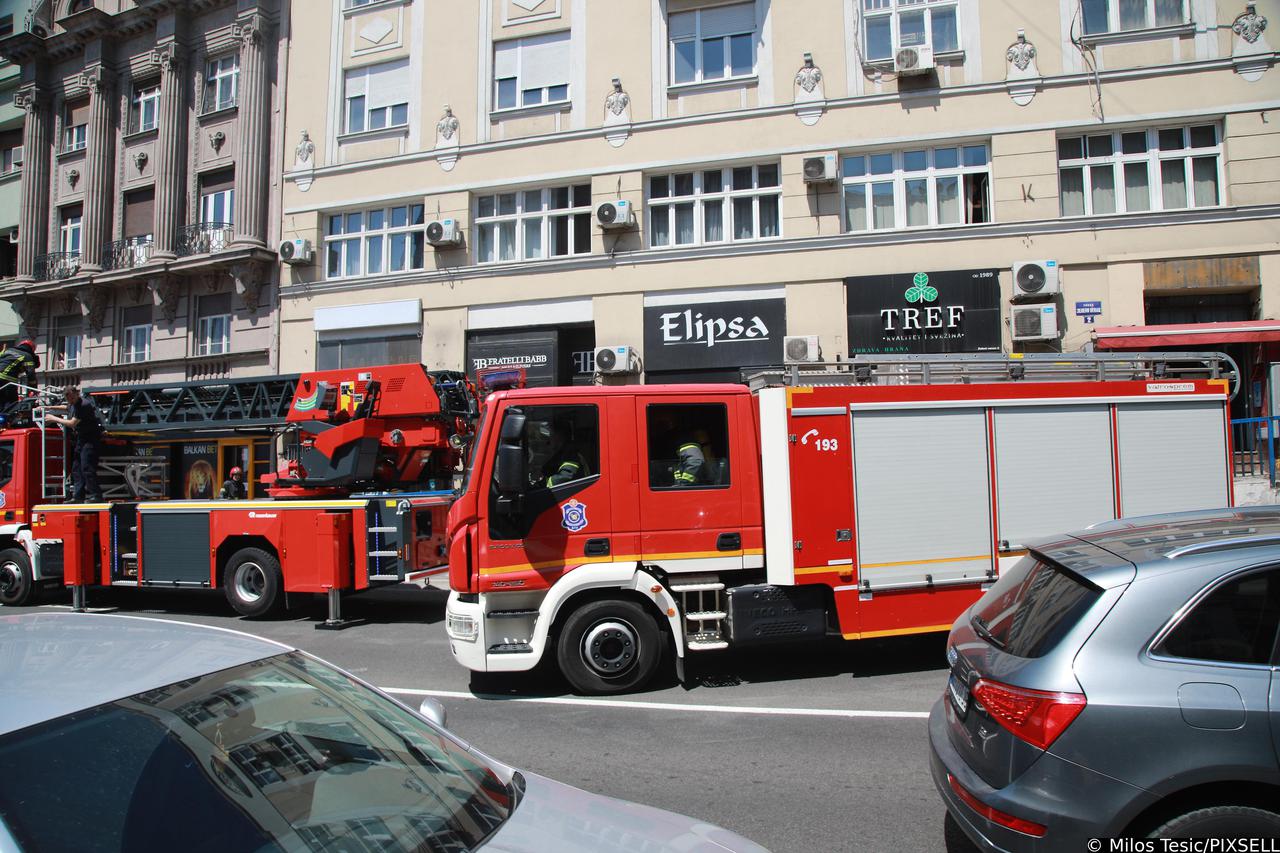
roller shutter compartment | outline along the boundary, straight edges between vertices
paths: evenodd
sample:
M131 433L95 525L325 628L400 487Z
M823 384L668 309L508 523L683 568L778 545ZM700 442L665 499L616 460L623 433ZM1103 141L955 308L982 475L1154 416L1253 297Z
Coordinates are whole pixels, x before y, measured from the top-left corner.
M1122 515L1131 516L1222 507L1228 503L1228 491L1223 402L1190 400L1183 402L1166 402L1117 405L1117 419L1121 504Z

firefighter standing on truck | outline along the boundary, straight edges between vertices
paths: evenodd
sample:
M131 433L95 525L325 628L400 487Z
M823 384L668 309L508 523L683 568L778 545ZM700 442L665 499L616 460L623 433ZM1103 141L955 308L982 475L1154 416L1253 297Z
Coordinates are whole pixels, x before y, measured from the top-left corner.
M97 479L97 467L104 430L95 406L91 401L81 395L77 387L72 386L65 389L65 405L49 406L50 409L65 410L68 416L48 415L47 420L73 430L75 441L72 455L73 501L101 502L103 498Z
M228 479L223 483L218 495L219 499L234 500L240 500L248 498L247 486L243 479L243 471L239 466L235 466L230 469Z
M36 382L36 369L41 365L35 353L35 342L28 338L5 350L0 356L0 411L7 410L22 396L19 385L23 385L34 389Z

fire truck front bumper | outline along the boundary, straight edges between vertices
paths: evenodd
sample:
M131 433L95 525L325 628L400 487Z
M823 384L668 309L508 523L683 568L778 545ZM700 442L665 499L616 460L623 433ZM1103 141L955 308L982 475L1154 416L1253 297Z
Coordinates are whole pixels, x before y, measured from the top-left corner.
M450 593L446 607L445 622L451 652L457 662L471 670L482 672L488 671L487 661L483 604L473 596L465 596L455 591Z

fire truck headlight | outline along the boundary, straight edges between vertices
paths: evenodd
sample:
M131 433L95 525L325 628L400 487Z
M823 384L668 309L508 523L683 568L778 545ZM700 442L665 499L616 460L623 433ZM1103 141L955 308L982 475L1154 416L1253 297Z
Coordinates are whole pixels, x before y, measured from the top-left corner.
M448 613L446 619L446 631L451 638L462 641L475 642L478 637L478 623L474 617L467 615Z

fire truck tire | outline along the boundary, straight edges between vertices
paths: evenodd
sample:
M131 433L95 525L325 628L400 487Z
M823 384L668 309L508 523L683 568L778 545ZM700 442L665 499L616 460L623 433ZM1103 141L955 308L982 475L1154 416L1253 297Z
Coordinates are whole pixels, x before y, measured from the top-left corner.
M557 643L557 658L560 670L575 690L588 695L606 695L638 690L652 678L662 659L661 633L653 616L640 604L632 601L590 601L572 612L563 624Z
M23 606L34 603L37 592L37 586L34 580L30 560L25 551L20 548L10 548L0 551L0 604L7 606Z
M266 551L256 548L243 548L233 554L227 562L224 574L224 592L231 606L243 616L253 618L268 615L278 609L284 600L282 574L279 559Z

